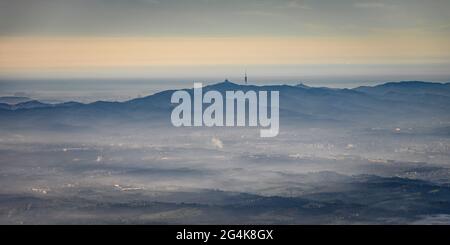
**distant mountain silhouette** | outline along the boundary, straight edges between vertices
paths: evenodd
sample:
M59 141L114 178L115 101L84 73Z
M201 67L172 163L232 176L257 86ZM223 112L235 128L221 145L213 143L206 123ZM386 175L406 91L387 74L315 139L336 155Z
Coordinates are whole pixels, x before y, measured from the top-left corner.
M0 97L0 103L4 104L13 105L20 103L27 102L33 100L33 99L27 97L11 96L3 96L5 97Z
M388 83L372 87L365 86L352 89L338 89L309 87L304 85L297 86L283 85L266 85L262 86L237 84L227 81L203 87L203 91L216 90L222 93L228 90L253 90L258 91L263 90L270 91L275 90L280 92L280 115L282 122L292 124L314 122L368 125L388 123L394 123L411 120L450 120L450 83L406 82ZM170 112L175 105L170 102L171 95L176 90L167 90L152 95L123 102L113 102L99 101L88 104L69 102L57 104L47 104L36 101L30 101L14 105L0 104L0 123L10 125L20 120L34 126L58 124L85 126L101 123L105 125L125 123L146 123L150 122L170 125ZM193 89L186 89L189 93L193 94Z
M417 81L403 81L401 82L391 82L371 87L369 86L362 86L354 89L354 90L371 94L375 94L380 95L392 93L407 94L435 94L446 95L446 96L450 95L450 83L436 83Z

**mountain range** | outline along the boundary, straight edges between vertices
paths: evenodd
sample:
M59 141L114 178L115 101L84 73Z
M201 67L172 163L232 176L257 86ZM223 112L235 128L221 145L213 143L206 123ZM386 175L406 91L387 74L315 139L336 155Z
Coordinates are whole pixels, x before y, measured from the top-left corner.
M237 84L227 81L203 87L203 91L216 90L222 93L229 90L258 91L262 90L271 91L275 90L280 92L280 120L288 124L315 122L322 123L371 125L385 123L395 123L412 121L417 122L444 122L450 120L450 83L437 83L413 81L387 83L375 86L364 86L351 89L340 89L321 87L311 87L301 84L296 86L286 85L270 85L262 86ZM157 122L170 125L170 112L175 105L170 103L170 99L174 90L167 90L152 95L123 102L117 102L99 101L87 104L75 102L68 102L56 104L47 104L34 100L30 100L15 104L0 103L0 117L2 126L24 127L33 126L33 127L58 125L68 127L74 126L78 127L89 126L93 124L140 123ZM189 93L193 94L193 89L186 89Z

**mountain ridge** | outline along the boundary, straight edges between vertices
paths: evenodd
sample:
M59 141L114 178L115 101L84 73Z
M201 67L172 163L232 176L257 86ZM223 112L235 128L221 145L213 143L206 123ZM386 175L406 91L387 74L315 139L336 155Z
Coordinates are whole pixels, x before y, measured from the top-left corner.
M417 88L419 84L421 88L428 87L448 87L450 97L450 82L445 83L418 81L411 81L389 82L372 86L361 86L354 88L341 88L315 87L309 86L302 83L295 85L278 84L270 85L239 84L226 80L225 81L209 85L203 87L204 91L215 90L221 91L230 90L236 90L238 89L246 91L251 89L256 90L273 89L271 90L280 89L282 90L287 88L302 91L308 90L308 92L315 93L324 93L332 91L335 92L355 92L371 94L370 90L378 90L381 88L391 88L393 87L406 89L405 86ZM15 104L0 102L0 109L8 109L12 110L25 109L30 109L46 107L61 107L87 105L93 105L107 103L115 104L120 103L136 103L139 101L146 100L153 96L160 97L169 93L172 93L177 90L165 90L153 94L120 102L114 101L103 101L101 100L88 103L85 103L73 101L68 101L55 104L45 103L35 99L27 98L27 101L22 102ZM193 90L191 88L180 89L182 90L189 91ZM0 97L1 98L8 98L12 96Z
M450 120L450 90L444 89L450 87L448 83L441 84L424 82L419 84L416 82L404 82L396 84L390 83L369 87L350 89L338 89L285 85L243 85L226 81L220 83L204 86L202 91L216 90L222 93L228 90L240 90L271 91L276 90L280 92L280 120L292 124L314 122L350 124L355 121L359 125L398 124L404 122L413 121L417 122L426 121L444 122ZM83 126L120 124L157 122L162 125L170 125L170 114L175 105L171 103L171 95L175 90L166 90L154 94L121 102L107 101L98 101L86 104L75 102L67 102L56 104L46 104L35 101L16 105L12 107L5 104L0 104L0 124L15 127L18 121L22 121L24 127L40 125L71 125L77 127ZM193 88L185 88L188 93L193 94ZM393 85L397 89L394 91L390 90ZM416 88L420 84L421 90ZM418 95L417 91L422 91Z

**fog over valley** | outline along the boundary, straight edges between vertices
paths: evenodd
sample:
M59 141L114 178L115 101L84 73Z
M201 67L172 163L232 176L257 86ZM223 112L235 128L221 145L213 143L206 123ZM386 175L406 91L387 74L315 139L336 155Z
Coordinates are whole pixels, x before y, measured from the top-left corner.
M0 224L450 224L450 84L412 81L347 88L312 87L303 84L293 85L244 85L231 82L206 83L203 92L216 90L223 94L228 90L280 91L280 128L277 137L260 138L260 127L174 127L170 120L171 111L176 106L169 101L174 90L167 90L146 96L118 102L99 101L86 103L65 101L51 103L26 96L11 96L0 101ZM185 86L186 92L193 94L192 87Z

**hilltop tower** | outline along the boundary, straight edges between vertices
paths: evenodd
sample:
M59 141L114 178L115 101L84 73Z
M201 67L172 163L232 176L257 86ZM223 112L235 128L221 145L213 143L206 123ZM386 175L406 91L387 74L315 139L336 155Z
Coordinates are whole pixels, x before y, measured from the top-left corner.
M245 84L247 84L248 80L247 73L245 70L245 74L244 81L245 79Z

